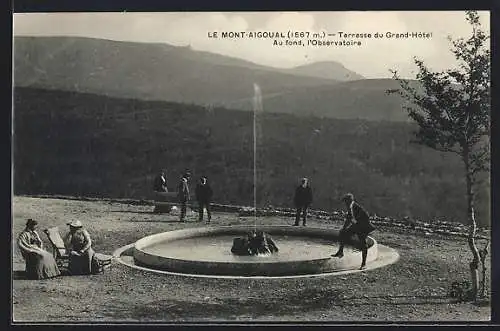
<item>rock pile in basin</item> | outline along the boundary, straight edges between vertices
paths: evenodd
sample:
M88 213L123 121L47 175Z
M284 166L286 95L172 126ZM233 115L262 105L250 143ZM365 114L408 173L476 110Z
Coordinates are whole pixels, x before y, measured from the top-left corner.
M265 254L270 254L278 252L278 248L273 240L270 235L261 231L253 231L248 233L246 237L241 237L233 239L233 245L231 249L231 252L236 255L247 256L251 256Z

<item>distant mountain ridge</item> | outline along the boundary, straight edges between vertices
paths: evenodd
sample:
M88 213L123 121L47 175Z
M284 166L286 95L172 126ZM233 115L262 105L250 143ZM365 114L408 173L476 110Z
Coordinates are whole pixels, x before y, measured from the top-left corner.
M290 113L296 115L338 118L356 118L374 120L407 121L407 116L401 109L402 100L396 96L386 96L385 89L397 87L393 80L367 80L362 76L333 61L319 62L287 69L268 67L244 60L213 53L193 50L188 46L115 41L80 37L14 37L14 85L18 87L31 87L56 90L92 93L114 97L177 102L207 106L219 106L242 110L251 110L255 82L262 89L265 111L276 113Z
M283 72L288 72L294 74L312 77L331 79L342 81L346 81L357 80L365 79L365 77L355 72L348 69L340 63L332 61L323 61L319 62L316 62L309 64L298 66L294 68L288 69Z
M90 92L119 97L131 97L203 104L228 101L253 96L253 83L258 83L264 91L271 93L280 92L293 88L315 85L334 84L334 80L293 75L288 73L277 72L269 67L260 66L251 62L202 51L194 51L189 47L179 47L166 44L150 44L75 37L16 37L14 41L14 82L16 86L28 86L80 92Z

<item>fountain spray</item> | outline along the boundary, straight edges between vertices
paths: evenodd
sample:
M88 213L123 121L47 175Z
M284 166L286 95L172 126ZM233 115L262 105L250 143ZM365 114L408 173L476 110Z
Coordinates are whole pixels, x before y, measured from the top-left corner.
M262 95L261 90L258 84L254 83L253 112L253 154L254 152L253 165L254 171L253 175L254 187L254 198L253 196L254 202L254 230L256 230L257 210L257 117L258 113L263 111L262 100Z

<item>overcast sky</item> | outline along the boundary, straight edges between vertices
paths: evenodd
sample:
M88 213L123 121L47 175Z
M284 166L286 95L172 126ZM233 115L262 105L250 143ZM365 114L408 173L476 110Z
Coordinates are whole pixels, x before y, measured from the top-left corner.
M358 12L217 12L155 13L39 13L14 14L14 35L47 36L63 35L68 36L82 36L118 40L167 43L174 45L190 45L194 49L217 53L244 59L260 64L278 67L291 67L319 61L338 61L348 68L368 78L390 77L389 69L397 69L403 77L414 78L415 68L412 60L413 56L421 57L433 70L442 70L453 64L454 58L449 51L450 45L446 36L459 37L467 37L471 31L470 25L465 21L465 11L418 11L414 12L388 11L382 12L370 11ZM364 39L361 46L351 47L342 46L324 47L303 46L283 47L272 46L272 39L223 39L208 38L208 33L215 31L265 31L288 32L288 30L333 33L343 32L360 33L392 32L396 33L417 32L432 33L432 39ZM480 12L483 29L489 33L490 27L489 11ZM325 39L338 41L338 36Z

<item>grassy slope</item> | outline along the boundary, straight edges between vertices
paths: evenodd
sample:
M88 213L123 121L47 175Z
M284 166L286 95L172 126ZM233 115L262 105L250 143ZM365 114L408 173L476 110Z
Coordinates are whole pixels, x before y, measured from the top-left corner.
M357 119L408 122L408 115L401 107L406 102L398 96L385 94L387 90L399 88L398 82L391 79L365 79L353 81L344 82L331 86L321 86L297 88L288 93L264 96L264 108L269 111L283 113L310 115L327 118L348 119Z
M196 177L203 174L208 175L215 190L215 200L220 203L253 204L253 153L252 114L218 108L210 112L201 107L171 103L116 99L93 95L19 88L15 94L15 192L19 194L37 193L138 198L149 196L152 178L160 168L167 167L169 188L174 189L179 174L188 166ZM409 143L414 127L404 123L376 122L325 119L313 117L301 118L288 115L263 113L259 118L259 145L257 159L259 172L258 203L264 205L290 206L294 187L299 177L309 176L315 192L314 208L328 210L341 208L338 198L346 191L352 191L371 213L398 217L407 215L420 218L445 217L450 220L463 221L465 199L462 167L458 158ZM477 218L483 226L489 222L489 205L488 186L484 184L479 192L477 204Z
M168 322L225 320L230 321L374 321L456 321L489 320L491 310L487 300L475 305L468 303L453 303L446 295L450 282L468 278L467 261L471 258L465 240L458 238L443 238L435 235L425 236L410 232L398 233L391 229L381 229L372 235L379 243L397 248L401 259L395 264L366 272L337 277L280 280L250 280L204 279L175 276L156 275L115 264L103 275L65 277L52 280L32 281L17 279L13 281L13 315L15 321L159 321ZM114 203L15 197L13 208L13 234L19 234L27 217L38 219L42 228L59 224L63 235L67 229L63 226L68 219L80 219L92 235L96 251L110 254L116 249L149 234L199 225L192 215L185 224L178 223L175 216L150 214L151 207L129 205ZM238 218L234 215L216 213L212 221L216 225L223 225L252 222L253 219ZM258 222L268 224L290 224L292 220L285 218L260 218ZM309 220L312 227L341 227L336 223L332 224L325 221ZM23 261L16 249L13 262ZM262 302L264 295L269 299Z

